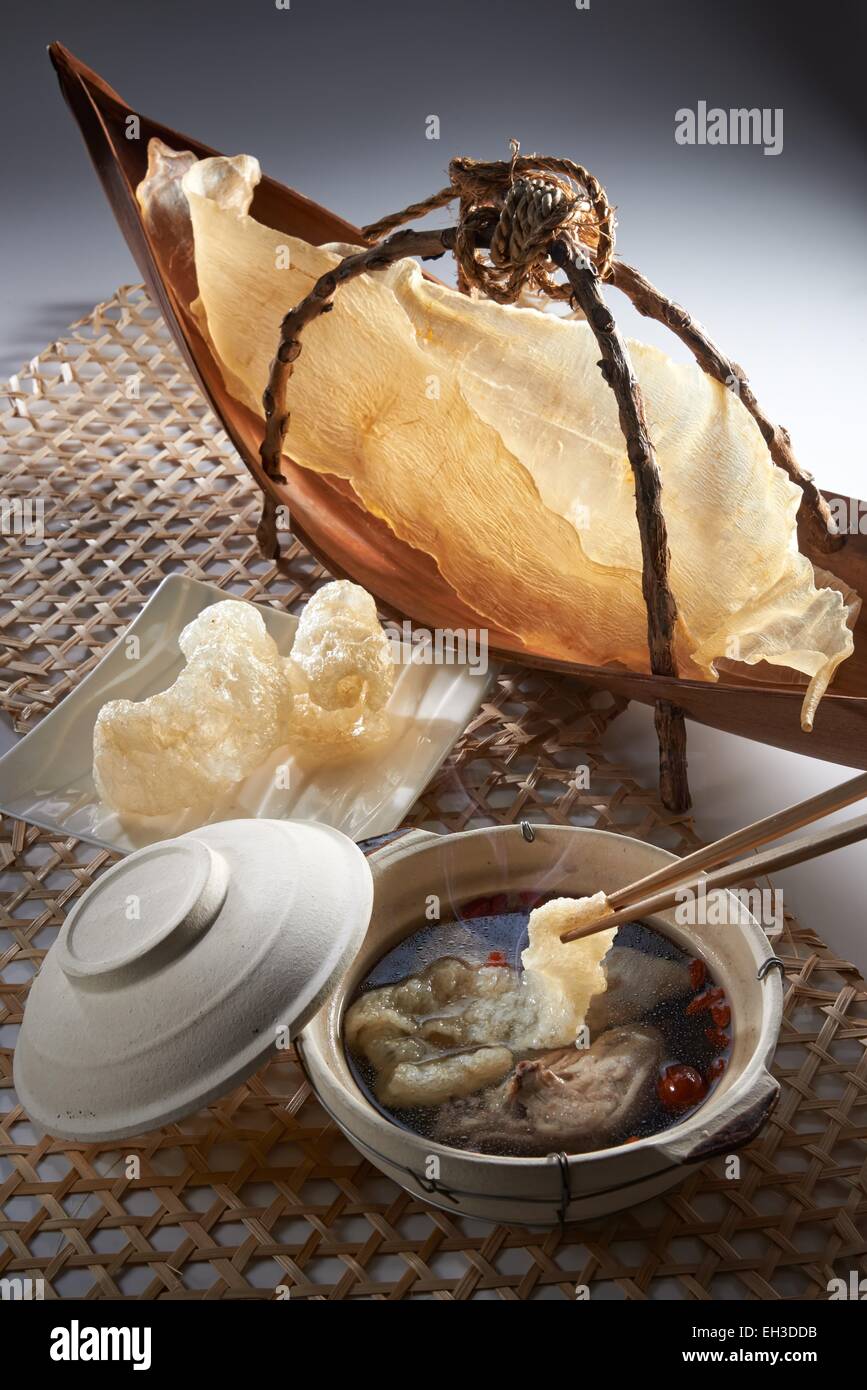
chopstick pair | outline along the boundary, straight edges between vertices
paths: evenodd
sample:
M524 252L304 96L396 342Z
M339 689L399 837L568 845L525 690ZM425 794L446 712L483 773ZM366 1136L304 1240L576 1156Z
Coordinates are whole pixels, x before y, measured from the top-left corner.
M613 914L565 932L559 938L564 944L676 906L680 892L702 888L705 893L731 886L746 877L755 878L803 862L867 838L867 813L839 825L789 842L777 848L749 858L750 852L790 832L819 820L867 796L867 772L837 786L743 828L660 869L608 895Z

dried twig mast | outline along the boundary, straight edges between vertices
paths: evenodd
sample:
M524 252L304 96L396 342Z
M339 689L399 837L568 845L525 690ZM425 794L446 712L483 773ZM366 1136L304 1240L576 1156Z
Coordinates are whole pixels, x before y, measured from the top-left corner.
M688 346L703 370L736 391L758 424L773 459L804 491L798 520L803 535L821 550L832 550L842 543L820 491L796 462L787 432L768 421L749 387L742 369L726 357L684 310L667 299L633 268L614 258L614 213L600 184L589 171L569 160L520 155L514 141L512 160L488 162L459 158L450 163L450 184L430 197L363 229L371 248L347 257L317 281L310 293L285 315L263 402L267 424L260 454L267 477L282 482L281 459L288 424L287 389L305 326L332 308L337 287L364 273L375 272L408 255L430 260L452 251L457 261L461 289L477 291L501 303L513 303L526 287L553 299L568 300L583 313L600 347L600 369L614 396L633 474L642 556L642 588L647 609L650 668L654 674L675 679L678 673L674 642L678 608L669 583L669 551L662 502L662 484L640 390L624 340L602 295L601 283L609 281L628 296L639 312L666 325ZM663 803L674 812L689 808L684 712L669 701L659 700L655 718L660 750L660 789ZM459 214L456 226L434 231L394 230L458 198ZM265 555L277 555L276 505L267 493L258 534ZM565 273L565 283L554 279L555 268Z

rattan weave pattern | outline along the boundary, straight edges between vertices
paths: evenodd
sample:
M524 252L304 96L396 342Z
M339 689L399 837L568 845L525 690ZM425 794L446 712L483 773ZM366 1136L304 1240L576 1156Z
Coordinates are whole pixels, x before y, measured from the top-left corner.
M0 1233L0 1278L44 1279L47 1298L276 1298L279 1286L296 1298L573 1298L579 1283L595 1298L825 1298L829 1278L867 1272L867 990L856 969L789 917L776 949L787 965L786 1014L775 1070L783 1083L782 1101L760 1139L743 1154L740 1179L728 1179L721 1159L693 1172L674 1193L603 1221L547 1231L485 1226L422 1205L373 1170L323 1116L291 1053L272 1062L245 1085L195 1117L118 1149L62 1143L35 1136L11 1089L11 1050L30 982L70 903L111 860L104 851L15 822L5 824L0 842ZM0 438L4 533L15 516L33 533L0 536L2 662L0 701L20 732L34 725L94 664L167 572L180 569L241 596L297 608L322 574L300 544L289 548L286 573L272 571L259 557L254 538L259 496L210 415L144 292L122 289L9 382ZM411 822L444 831L529 818L596 825L683 848L696 843L691 827L670 817L613 753L609 727L623 706L556 677L511 669L414 809Z

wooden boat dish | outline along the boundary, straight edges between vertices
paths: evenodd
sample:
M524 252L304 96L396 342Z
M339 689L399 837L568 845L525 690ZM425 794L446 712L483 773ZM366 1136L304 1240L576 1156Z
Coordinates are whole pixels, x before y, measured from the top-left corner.
M155 136L172 147L207 157L220 152L143 116L58 43L49 49L65 96L83 136L113 210L150 293L214 411L261 489L290 510L294 531L333 574L353 579L373 594L385 612L430 628L475 627L478 621L444 580L431 559L398 540L386 525L360 508L343 480L313 473L284 460L285 483L265 478L259 457L264 422L226 392L218 365L192 319L181 281L174 282L161 270L157 249L142 222L134 191L146 172L148 141ZM799 718L804 686L775 678L773 668L754 668L746 675L727 672L715 683L650 675L609 667L593 667L551 659L545 653L526 649L509 634L489 626L489 648L494 656L569 673L588 686L608 690L643 703L669 702L702 724L825 760L867 769L867 611L862 611L855 632L855 652L842 666L819 707L813 732L802 733ZM257 188L251 214L272 228L317 244L329 241L364 242L360 230L300 194L265 177ZM821 568L827 565L862 596L867 595L867 537L855 532L830 558L801 539L802 548ZM127 139L129 116L139 120L139 139ZM849 515L859 516L862 503L842 498Z

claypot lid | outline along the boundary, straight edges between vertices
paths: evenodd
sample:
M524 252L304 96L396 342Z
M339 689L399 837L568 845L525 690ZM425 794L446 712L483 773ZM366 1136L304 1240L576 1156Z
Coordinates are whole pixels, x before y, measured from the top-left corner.
M192 1113L251 1075L279 1045L293 1039L330 993L363 940L373 905L372 874L360 849L343 833L318 823L252 820L221 822L143 849L118 862L89 889L68 917L31 988L14 1060L14 1085L29 1116L52 1136L92 1141L134 1136Z

